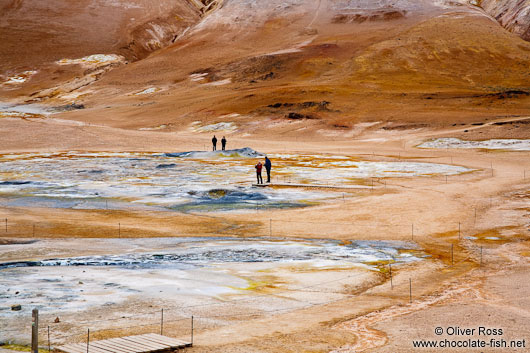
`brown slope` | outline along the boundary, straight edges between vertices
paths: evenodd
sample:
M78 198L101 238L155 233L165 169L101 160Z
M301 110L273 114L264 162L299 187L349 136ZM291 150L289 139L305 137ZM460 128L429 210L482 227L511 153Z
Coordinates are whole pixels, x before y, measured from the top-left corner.
M201 9L186 0L169 1L157 0L129 0L125 1L111 0L92 1L88 0L71 1L8 0L0 2L0 79L28 70L39 71L33 83L43 82L34 89L38 89L51 80L65 80L84 71L74 68L57 67L53 64L60 59L69 58L73 59L95 54L120 54L130 61L145 57L151 52L168 44L187 28L193 25L200 19ZM19 87L13 86L9 89L16 91Z
M267 1L232 0L209 16L197 27L171 45L138 62L115 69L85 91L87 95L83 99L89 109L64 115L69 118L127 128L154 127L161 125L167 130L188 129L193 121L216 122L230 119L245 127L241 131L255 132L254 121L265 119L275 126L292 118L305 118L304 125L347 127L359 120L407 120L423 123L450 123L487 116L529 113L528 80L529 44L509 33L477 9L454 3L447 5L434 1L396 1L392 7L367 8L364 1ZM158 89L155 93L143 95L133 94L149 88ZM238 118L224 116L232 113L240 114Z

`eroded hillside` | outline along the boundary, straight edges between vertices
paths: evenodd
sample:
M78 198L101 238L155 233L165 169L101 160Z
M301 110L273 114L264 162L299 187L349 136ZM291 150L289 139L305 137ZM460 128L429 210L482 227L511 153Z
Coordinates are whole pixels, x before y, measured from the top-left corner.
M479 4L484 10L499 21L499 23L510 31L520 36L525 40L530 41L530 1L524 0L506 0L502 1L494 0L482 0Z
M170 44L199 21L205 13L213 9L218 2L210 0L203 0L204 4L198 0L157 1L133 0L123 1L115 0L47 1L25 0L0 1L0 75L6 82L9 78L19 76L19 81L31 77L33 83L40 83L34 88L38 89L86 73L78 67L56 65L67 60L79 60L95 54L112 54L120 57L113 60L98 60L104 63L133 61L144 58L150 53ZM4 84L2 88L6 90L16 90L19 85L13 84ZM92 58L83 60L93 68Z
M464 1L352 0L279 1L230 0L222 2L172 2L169 10L169 4L105 2L109 7L131 20L140 6L154 14L179 13L181 26L174 27L171 41L150 42L153 30L140 26L126 32L126 37L109 35L130 27L124 26L94 34L93 39L102 38L101 45L85 46L86 52L77 56L93 53L112 53L124 58L102 63L70 62L59 65L54 61L72 55L50 51L49 67L24 67L39 72L21 84L3 85L3 95L21 101L58 106L75 103L85 107L62 114L64 118L134 129L195 130L201 125L227 123L240 133L256 133L263 125L282 133L299 133L324 129L345 129L360 121L407 121L420 126L424 124L444 125L490 116L529 114L530 93L530 44L506 30L480 8ZM143 60L130 61L160 47ZM133 38L142 38L139 48Z

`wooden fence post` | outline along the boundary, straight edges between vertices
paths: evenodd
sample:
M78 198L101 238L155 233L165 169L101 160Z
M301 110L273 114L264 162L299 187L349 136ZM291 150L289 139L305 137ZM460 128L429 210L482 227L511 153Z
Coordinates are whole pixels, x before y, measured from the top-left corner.
M32 311L32 335L31 346L32 344L31 351L33 353L38 353L38 309L34 308Z
M393 289L393 285L392 270L390 262L389 264L390 280L391 285L391 289Z
M412 291L411 278L409 278L409 293L410 303L412 303Z
M162 307L161 312L161 322L160 335L163 335L163 328L164 314L164 310Z

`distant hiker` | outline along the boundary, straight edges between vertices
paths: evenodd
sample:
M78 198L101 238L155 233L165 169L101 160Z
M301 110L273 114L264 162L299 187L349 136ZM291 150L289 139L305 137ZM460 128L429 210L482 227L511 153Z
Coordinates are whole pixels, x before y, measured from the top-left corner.
M217 139L215 135L214 135L212 139L213 149L213 151L217 151L216 150Z
M268 183L272 182L270 180L271 166L272 168L271 162L266 155L264 165L266 169L267 175L267 183Z
M257 176L257 184L263 184L263 181L261 173L263 165L259 162L255 165Z
M222 150L224 151L225 149L227 140L226 139L224 135L221 141L222 145Z

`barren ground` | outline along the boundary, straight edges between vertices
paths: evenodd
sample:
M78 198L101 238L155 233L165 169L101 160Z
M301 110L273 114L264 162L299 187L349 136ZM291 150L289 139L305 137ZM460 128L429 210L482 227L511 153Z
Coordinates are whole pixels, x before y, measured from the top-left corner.
M216 237L225 236L246 238L264 236L292 239L333 239L344 245L356 240L414 241L429 258L388 270L385 263L372 264L377 270L342 269L301 271L291 268L259 273L263 281L250 284L241 296L310 303L302 308L266 312L266 302L257 300L260 309L218 297L215 309L169 312L165 328L167 336L189 337L189 315L196 314L194 346L185 352L412 352L414 339L486 339L524 340L530 345L528 300L530 241L530 151L475 149L425 149L416 147L426 140L443 137L471 140L530 139L530 43L505 29L480 8L465 1L377 1L379 8L360 0L236 0L168 3L163 1L81 1L75 2L12 0L0 5L0 153L121 152L176 152L209 150L212 135L227 136L229 149L249 147L261 153L323 155L331 159L346 156L364 161L385 162L403 161L448 164L474 169L461 174L356 179L364 188L339 190L344 196L302 208L212 212L190 212L120 209L85 209L10 206L8 196L0 195L0 219L7 219L7 230L0 221L0 262L45 259L48 254L37 251L1 252L11 244L38 239L68 239L82 245L96 238ZM90 328L95 339L159 330L149 322L170 299L149 296L63 315L56 324L54 315L43 315L40 327L51 326L54 342L85 342L84 330ZM340 294L340 299L321 304L316 291L298 291L296 301L280 290L295 278L303 283L328 278L335 286L319 286L323 297ZM435 327L485 328L502 328L503 335L435 335ZM340 282L343 275L361 271L359 283ZM254 181L254 159L248 159L248 186ZM78 249L63 249L63 256L83 255ZM333 181L333 168L329 168L326 182ZM99 323L113 316L117 321ZM153 317L141 314L156 311Z
M267 153L288 151L292 152L358 156L370 160L413 160L461 165L478 170L471 173L448 177L392 178L376 180L374 188L349 195L339 202L329 202L309 208L284 210L261 210L249 213L194 213L142 212L23 208L2 208L2 213L10 220L7 241L32 237L32 224L38 224L38 237L114 237L117 223L122 223L121 236L130 237L235 235L243 237L269 234L269 223L272 218L272 235L283 237L329 238L347 240L411 240L411 224L414 224L414 239L432 258L425 263L403 267L395 272L391 290L388 275L384 280L360 289L352 296L340 301L281 314L261 315L240 320L237 316L219 326L197 321L194 346L189 352L327 352L336 349L341 352L354 351L410 351L413 338L436 338L432 331L438 326L482 327L503 327L506 339L522 339L529 336L526 330L529 315L524 306L528 264L528 179L524 179L525 171L529 175L528 152L417 149L416 145L429 138L443 136L461 136L465 127L453 127L447 130L418 129L412 130L369 129L352 138L338 134L330 138L317 131L312 139L266 138L264 133L254 137L230 137L230 144L236 147L248 146ZM124 130L101 126L78 126L67 121L3 119L1 127L4 138L2 152L75 150L86 151L180 151L200 149L209 142L210 134L172 133ZM474 126L471 133L477 136L499 137L498 125ZM95 333L97 338L136 332L129 329ZM184 327L168 324L168 334L186 335ZM79 313L87 320L102 316L96 312ZM413 284L413 303L409 304L409 277ZM134 314L134 302L127 307L115 309ZM455 249L453 265L450 252L451 243ZM254 180L249 166L249 183ZM484 249L480 267L480 247Z

